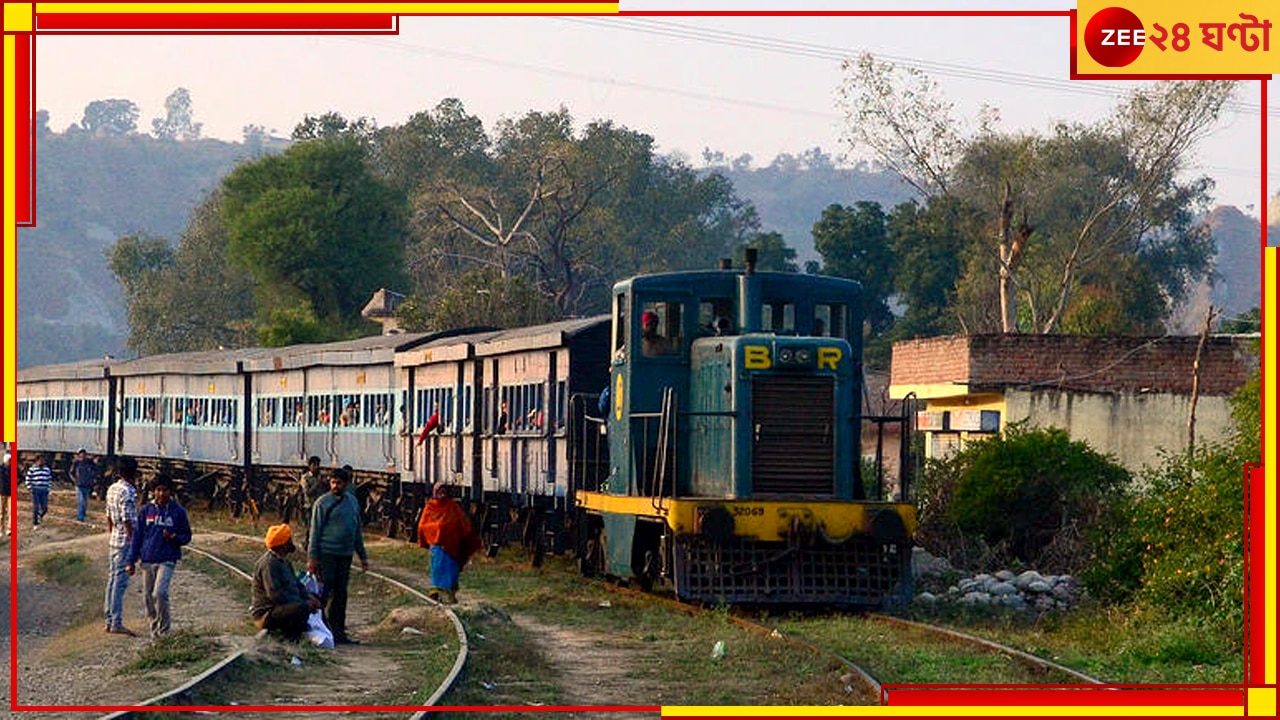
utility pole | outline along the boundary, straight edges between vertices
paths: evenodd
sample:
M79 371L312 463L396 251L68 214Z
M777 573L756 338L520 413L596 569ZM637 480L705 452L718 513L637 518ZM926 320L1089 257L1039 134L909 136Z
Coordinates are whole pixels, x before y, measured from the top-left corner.
M1213 322L1216 318L1220 311L1210 305L1199 339L1193 364L1192 379L1192 386L1188 424L1188 444L1187 449L1188 459L1194 459L1196 413L1199 391L1201 357Z

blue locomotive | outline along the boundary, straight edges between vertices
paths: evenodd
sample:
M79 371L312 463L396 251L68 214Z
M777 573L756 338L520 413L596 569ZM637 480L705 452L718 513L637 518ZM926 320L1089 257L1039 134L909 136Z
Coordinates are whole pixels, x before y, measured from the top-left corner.
M579 490L576 506L589 517L579 543L583 570L636 579L644 586L669 582L679 597L715 603L827 604L878 607L911 597L910 551L917 520L910 503L871 501L864 497L860 449L862 377L860 285L849 280L784 273L754 272L750 257L745 270L640 276L615 285L607 423L610 465L597 487Z
M861 467L862 390L860 285L850 280L755 270L750 256L745 269L641 275L614 286L611 315L505 330L482 329L376 336L338 343L173 354L22 369L18 378L18 445L24 456L50 451L57 471L80 446L99 456L134 454L148 471L172 475L186 495L248 503L288 518L301 509L296 476L308 456L318 455L326 466L351 465L367 519L391 535L412 533L417 514L435 483L457 484L483 527L492 550L516 541L539 559L544 552L575 549L582 572L671 587L682 598L711 602L881 607L909 597L914 510L899 482L896 503L864 497Z

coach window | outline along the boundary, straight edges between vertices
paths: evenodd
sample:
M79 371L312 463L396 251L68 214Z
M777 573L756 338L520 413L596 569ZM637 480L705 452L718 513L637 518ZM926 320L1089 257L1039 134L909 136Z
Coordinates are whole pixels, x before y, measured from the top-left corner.
M256 401L258 409L257 413L258 417L258 423L260 427L270 427L276 424L278 413L276 407L279 401L277 398L260 398Z
M563 432L565 428L565 420L568 412L567 383L565 380L558 380L555 385L554 390L554 399L551 407L554 414L554 430L559 433Z
M795 334L795 303L786 301L767 301L762 304L761 311L761 327L763 331L781 334Z

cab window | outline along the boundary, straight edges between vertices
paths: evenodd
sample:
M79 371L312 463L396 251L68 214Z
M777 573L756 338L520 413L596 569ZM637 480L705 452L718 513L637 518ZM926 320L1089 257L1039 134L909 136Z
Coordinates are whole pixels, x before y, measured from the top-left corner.
M821 336L848 339L848 330L847 307L842 304L828 304L820 303L815 305L812 329L813 336Z
M734 314L732 300L725 298L708 298L701 301L699 307L699 329L701 333L708 335L729 335L735 333Z
M767 301L762 304L761 311L761 327L763 331L784 334L795 334L795 303L787 301Z
M616 357L625 353L628 334L628 310L627 295L620 294L615 297L614 308L614 352Z
M682 336L681 307L680 303L654 302L646 302L641 304L639 317L637 321L640 331L641 352L644 357L654 357L679 355L682 345Z

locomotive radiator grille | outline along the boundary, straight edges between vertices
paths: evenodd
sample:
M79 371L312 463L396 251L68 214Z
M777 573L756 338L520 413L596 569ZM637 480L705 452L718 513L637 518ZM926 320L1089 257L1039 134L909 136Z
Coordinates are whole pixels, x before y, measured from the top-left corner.
M834 380L828 377L784 376L758 376L753 379L752 388L754 442L752 446L752 476L754 493L770 494L830 495L835 493L834 450Z
M867 608L879 608L909 601L912 595L909 544L884 543L870 538L855 538L838 545L821 544L811 547L788 548L782 544L738 540L719 545L700 537L682 536L677 538L674 557L676 592L682 599L718 603L809 604Z

